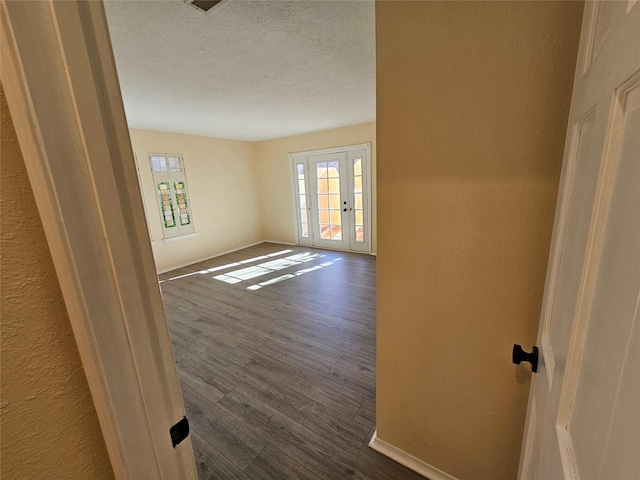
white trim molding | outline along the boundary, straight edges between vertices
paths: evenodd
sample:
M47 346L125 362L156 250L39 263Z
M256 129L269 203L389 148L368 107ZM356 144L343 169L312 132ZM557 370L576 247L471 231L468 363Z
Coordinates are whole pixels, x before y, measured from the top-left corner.
M270 243L283 245L290 246L296 246L297 244L295 243L278 240L264 240L260 242L257 243Z
M537 409L535 397L535 385L532 385L530 389L529 400L525 425L525 436L521 451L518 475L517 480L527 480L532 477L530 473L532 466L533 450L535 437L537 434Z
M430 480L457 480L456 478L429 464L378 438L376 429L368 446L378 452L403 465Z
M168 267L157 271L158 274L163 274L177 269L186 267L231 253L255 246L266 242L273 243L279 243L285 245L293 245L291 244L284 244L280 242L274 242L264 240L255 242L230 249L225 251L219 252L209 256L202 258L191 260L185 263L178 264L174 266ZM181 237L174 237L177 238L183 238Z
M190 437L174 447L169 430L185 413L147 230L139 184L102 2L48 0L36 2L1 1L0 6L0 75L43 226L115 477L121 479L195 480L197 476Z
M363 149L367 149L369 157L370 159L371 153L371 141L366 143L335 147L312 150L297 152L290 152L288 157L297 157L314 155L323 154L330 154Z
M190 238L196 237L197 233L198 232L192 232L194 233L190 233L176 236L172 237L163 238L163 242L168 243L169 243Z

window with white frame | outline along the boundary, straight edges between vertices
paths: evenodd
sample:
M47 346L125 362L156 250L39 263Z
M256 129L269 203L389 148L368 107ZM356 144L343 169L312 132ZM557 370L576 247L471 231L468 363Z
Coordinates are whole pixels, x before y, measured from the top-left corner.
M160 214L164 239L173 238L194 233L195 231L190 206L184 162L182 155L176 154L162 154L154 153L149 155L152 170Z

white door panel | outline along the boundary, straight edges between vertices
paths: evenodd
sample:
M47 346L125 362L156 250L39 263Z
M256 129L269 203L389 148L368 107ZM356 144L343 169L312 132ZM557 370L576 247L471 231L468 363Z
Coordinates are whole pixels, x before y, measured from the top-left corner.
M562 480L592 479L640 480L640 394L638 312L640 297L640 8L637 2L614 2L590 2L586 4L555 225L538 341L542 348L540 366L533 378L519 474L519 479Z

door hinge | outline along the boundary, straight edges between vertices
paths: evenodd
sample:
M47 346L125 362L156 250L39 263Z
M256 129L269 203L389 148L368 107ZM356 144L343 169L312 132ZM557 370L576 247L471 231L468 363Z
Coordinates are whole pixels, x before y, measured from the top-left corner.
M173 449L186 438L188 437L189 433L189 424L188 420L185 415L180 421L170 428L170 436L172 441Z

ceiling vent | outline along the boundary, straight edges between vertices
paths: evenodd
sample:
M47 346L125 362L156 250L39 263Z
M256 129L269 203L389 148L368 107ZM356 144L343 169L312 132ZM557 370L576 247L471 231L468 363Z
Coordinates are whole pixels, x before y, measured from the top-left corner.
M226 0L184 0L185 3L192 6L198 10L202 12L207 13L225 1Z

